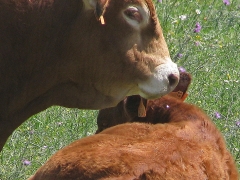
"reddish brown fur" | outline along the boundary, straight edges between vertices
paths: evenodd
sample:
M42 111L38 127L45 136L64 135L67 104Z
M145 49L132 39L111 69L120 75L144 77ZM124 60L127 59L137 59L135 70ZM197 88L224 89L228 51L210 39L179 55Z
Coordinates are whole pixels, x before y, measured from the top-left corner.
M140 31L135 30L121 18L122 9L127 7L130 2L139 5L141 4L142 0L129 1L109 0L105 7L105 1L97 0L100 10L104 9L104 18L106 23L104 26L97 20L93 9L86 10L82 0L0 0L0 96L1 100L0 107L0 151L10 134L22 123L31 116L53 105L89 109L99 109L114 106L127 95L139 94L139 83L146 83L151 78L155 68L163 64L170 64L171 60L163 59L170 56L151 0L147 0L146 3L151 13L148 24ZM172 90L178 79L176 71L172 69L176 81L167 85L165 94ZM175 67L176 65L172 63L169 67ZM156 97L162 94L155 94Z
M149 116L154 119L149 121L157 124L135 123L126 123L109 128L95 135L78 140L54 154L36 173L30 180L65 180L69 179L90 180L100 179L105 180L115 179L120 180L166 180L170 179L179 180L193 179L200 180L223 180L227 179L234 180L238 180L238 173L233 159L226 147L224 139L219 131L207 115L196 106L188 104L169 96L165 96L153 104L151 104L152 112L157 111ZM167 104L170 108L165 108ZM167 121L169 123L160 124Z

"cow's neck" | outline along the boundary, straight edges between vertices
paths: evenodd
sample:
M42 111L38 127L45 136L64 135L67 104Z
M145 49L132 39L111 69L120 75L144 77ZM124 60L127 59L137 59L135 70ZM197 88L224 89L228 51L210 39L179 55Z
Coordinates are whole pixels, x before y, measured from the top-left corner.
M5 37L0 36L1 40L0 59L0 70L1 74L0 81L0 96L1 100L0 107L0 138L0 150L1 150L6 140L19 125L31 116L53 105L64 105L65 102L60 102L61 96L64 93L69 93L72 89L73 85L65 79L61 78L62 67L61 63L64 47L62 45L67 41L69 30L71 27L72 22L77 15L77 11L81 10L81 1L56 1L55 5L60 7L54 8L50 12L47 6L52 6L53 1L49 1L49 4L41 4L33 6L36 10L25 11L25 13L14 11L12 14L13 17L9 17L13 24L19 24L19 28L6 30ZM71 7L71 12L64 12L67 6L75 6L75 11ZM21 8L29 9L24 4ZM19 20L26 22L23 25ZM57 19L55 20L48 17L53 17ZM70 103L69 107L74 106ZM54 23L56 22L61 22L58 24ZM57 13L56 9L60 10Z

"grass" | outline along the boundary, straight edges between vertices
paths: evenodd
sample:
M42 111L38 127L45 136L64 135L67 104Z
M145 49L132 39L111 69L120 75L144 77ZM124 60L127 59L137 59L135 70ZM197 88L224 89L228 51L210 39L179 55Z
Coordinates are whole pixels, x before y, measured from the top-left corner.
M226 6L221 0L194 0L196 1L163 0L162 3L155 1L157 11L172 58L180 66L182 66L193 75L193 81L189 91L189 96L187 101L196 104L205 110L207 114L211 117L225 137L229 149L233 155L240 171L240 127L235 124L240 121L240 114L239 110L240 104L240 55L240 2L232 0L230 5ZM8 141L0 155L0 180L19 180L26 179L36 171L54 152L75 140L94 133L96 129L96 121L97 111L90 111L73 109L69 109L61 107L51 107L45 111L33 116L15 131ZM194 33L194 29L197 22L201 24L201 29L199 33ZM31 165L24 165L24 160L30 161ZM216 112L220 113L220 118L216 116ZM195 12L200 9L201 14ZM187 15L184 21L184 16L180 15Z

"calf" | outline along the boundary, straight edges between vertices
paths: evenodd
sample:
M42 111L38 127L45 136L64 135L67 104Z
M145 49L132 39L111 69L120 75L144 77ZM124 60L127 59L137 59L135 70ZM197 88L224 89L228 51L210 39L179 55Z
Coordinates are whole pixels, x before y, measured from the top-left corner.
M132 96L128 96L115 107L109 108L104 109L100 110L97 119L98 128L96 133L98 133L109 127L120 124L128 122L142 122L155 124L158 123L167 123L172 120L169 114L164 114L166 108L170 105L167 105L167 101L165 103L165 98L162 98L154 100L147 100L137 95ZM174 90L169 94L164 97L169 96L174 97L183 101L184 101L187 96L187 90L191 82L192 78L190 74L184 70L180 70L180 79L178 84ZM161 114L161 118L159 118L159 114Z
M176 64L171 61L167 46L156 14L152 0L34 0L0 0L0 100L0 151L7 139L15 129L29 117L53 105L86 109L99 109L114 106L127 95L139 94L145 98L157 98L173 90L178 81L179 75Z
M137 121L145 121L151 123L144 123L134 122L133 116L126 121L126 115L119 116L117 120L113 118L115 126L108 128L96 134L76 141L60 150L49 159L29 180L65 180L69 179L88 180L108 180L112 179L119 180L164 180L168 179L181 180L193 179L200 180L222 180L227 179L234 180L238 180L238 173L233 158L227 148L223 137L215 125L205 113L200 109L193 105L185 103L180 99L169 96L165 96L156 101L152 101L147 106L147 116L141 120L135 115ZM138 109L140 98L137 102L124 108ZM116 125L118 121L121 123L128 121L133 122ZM127 110L122 112L130 112L131 109ZM149 115L150 110L153 114Z

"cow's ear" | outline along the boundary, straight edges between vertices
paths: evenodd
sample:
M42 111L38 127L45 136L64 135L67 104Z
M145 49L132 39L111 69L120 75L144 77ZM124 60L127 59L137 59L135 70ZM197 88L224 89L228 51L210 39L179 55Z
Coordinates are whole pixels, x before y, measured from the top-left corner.
M107 5L108 4L108 0L83 0L83 1L85 5L86 9L93 9L95 14L96 18L101 21L102 24L105 24L103 16Z

